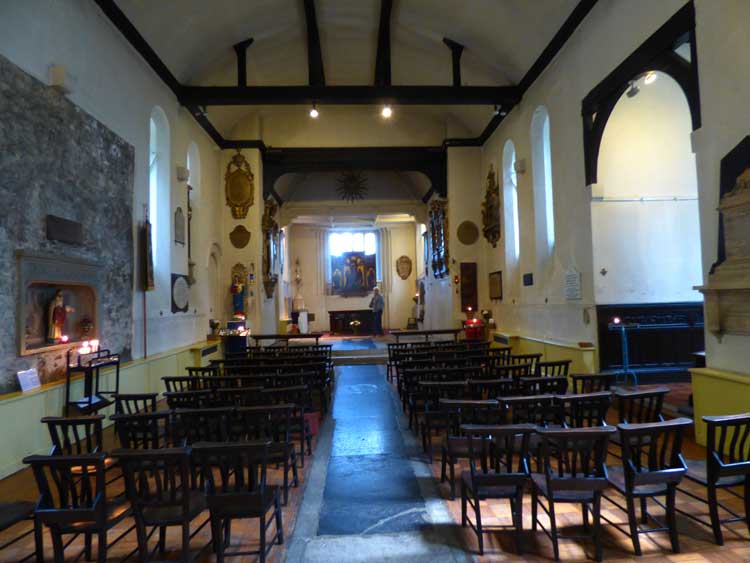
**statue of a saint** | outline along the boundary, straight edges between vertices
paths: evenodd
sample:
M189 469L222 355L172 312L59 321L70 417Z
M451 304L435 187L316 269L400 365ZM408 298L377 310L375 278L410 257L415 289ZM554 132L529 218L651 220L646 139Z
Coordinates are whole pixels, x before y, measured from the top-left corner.
M241 279L240 276L235 274L233 278L233 283L230 289L232 294L233 306L233 313L236 315L244 315L245 311L245 285Z
M66 318L68 313L73 312L73 308L64 304L62 291L57 289L55 296L48 306L48 328L47 339L51 342L59 342L61 339Z

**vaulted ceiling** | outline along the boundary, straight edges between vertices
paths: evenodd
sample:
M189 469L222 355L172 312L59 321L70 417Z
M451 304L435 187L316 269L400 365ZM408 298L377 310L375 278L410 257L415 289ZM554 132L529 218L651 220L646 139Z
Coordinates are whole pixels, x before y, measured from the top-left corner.
M250 38L254 40L246 52L247 86L301 86L309 84L308 59L308 21L303 0L113 0L118 7L182 86L235 86L237 82L237 57L233 46ZM393 0L390 21L391 83L395 86L450 86L453 82L451 51L444 42L446 38L465 46L461 58L461 85L466 86L512 86L520 83L579 4L579 0ZM374 85L381 13L381 0L313 0L326 86ZM428 108L432 118L456 119L470 137L480 135L493 115L491 105L454 105ZM209 107L209 118L222 135L230 136L233 125L252 111L271 111L257 106L251 109L227 105ZM426 112L413 106L408 111Z

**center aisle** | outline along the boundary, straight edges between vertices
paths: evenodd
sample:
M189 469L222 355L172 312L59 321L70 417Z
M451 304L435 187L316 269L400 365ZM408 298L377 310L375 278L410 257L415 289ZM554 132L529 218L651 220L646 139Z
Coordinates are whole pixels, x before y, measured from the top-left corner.
M469 557L462 549L455 547L454 524L443 501L439 496L429 468L420 458L416 439L404 429L406 423L393 390L385 379L384 366L358 365L336 367L336 385L332 415L322 426L306 491L285 561L465 561Z

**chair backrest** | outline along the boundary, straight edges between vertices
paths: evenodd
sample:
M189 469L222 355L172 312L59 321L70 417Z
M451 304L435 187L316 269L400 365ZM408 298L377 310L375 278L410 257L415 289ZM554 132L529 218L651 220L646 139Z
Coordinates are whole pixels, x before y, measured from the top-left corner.
M471 379L467 382L470 396L475 400L488 399L503 396L513 396L516 392L516 381L512 378L503 378L501 379L481 379L477 380Z
M102 450L103 439L102 428L103 415L92 415L81 417L45 417L41 419L42 423L47 425L52 443L52 454L59 455L79 455L98 452Z
M578 394L591 393L609 390L611 388L612 374L572 374L570 377L572 385L571 393Z
M174 507L178 509L184 522L190 518L189 506L190 492L196 480L191 467L190 448L167 448L155 450L117 450L111 453L120 462L125 480L126 493L135 514L143 514L144 509L158 510L163 513Z
M221 510L231 498L238 500L237 495L262 495L266 488L266 481L269 441L225 443L195 443L192 448L192 456L200 470L201 481L205 483L205 490L210 508ZM225 508L236 510L236 503Z
M214 406L234 407L247 406L253 406L259 404L262 399L261 392L264 386L245 386L233 388L220 388L215 390L215 397Z
M201 408L207 405L211 398L212 390L206 389L204 390L199 390L172 392L166 392L163 394L170 409L192 409Z
M669 388L663 387L653 389L636 391L628 391L620 390L616 391L615 395L618 411L618 418L620 423L628 423L632 424L656 422L663 420L662 413L663 402L665 395L669 392Z
M606 416L611 404L612 398L611 392L607 391L602 392L559 396L558 399L562 404L562 410L564 417L564 423L566 427L573 428L578 428L600 426L606 425Z
M228 424L232 408L217 408L179 409L174 412L176 433L179 437L181 445L190 445L200 442L224 442L228 440L229 436Z
M232 410L229 428L229 442L256 441L262 440L277 443L286 443L290 441L290 431L292 424L292 415L296 407L291 404L272 405L249 407L240 407Z
M204 366L187 367L186 370L188 376L201 376L206 377L215 376L219 374L219 370L218 366L214 365Z
M532 373L535 371L537 362L541 361L542 355L541 353L531 353L527 354L510 354L507 361L511 364L525 364L530 363L531 367Z
M508 364L501 364L493 366L488 375L494 379L512 378L529 377L533 375L533 363L529 362L524 363Z
M449 423L447 426L448 435L457 434L461 425L466 424L489 425L499 425L504 422L505 412L499 402L493 399L483 400L469 400L441 399L437 406L442 411L446 413Z
M214 384L212 377L194 376L167 376L161 378L165 385L166 391L171 393L176 392L180 392L206 390L210 390Z
M518 378L517 383L521 395L537 395L550 394L561 395L567 393L568 383L568 378L564 376L537 376L533 377L524 377Z
M508 363L512 351L512 347L496 347L494 348L490 347L487 351L489 355L497 359L501 363Z
M538 429L541 440L541 456L548 490L553 499L556 492L569 491L600 491L608 487L606 461L608 439L617 430L610 425L601 427L554 429Z
M157 449L169 447L173 438L171 420L171 413L167 411L157 411L155 412L144 412L133 414L114 414L109 417L115 424L121 448L130 449Z
M563 376L567 377L572 360L566 359L568 360L548 361L537 361L535 365L534 372L536 376Z
M307 385L297 385L288 387L264 388L261 392L264 404L292 404L303 410L312 410L312 396L310 387Z
M708 477L710 482L716 482L721 476L738 475L750 475L750 412L732 415L718 416L704 416L703 420L707 425L707 461Z
M561 406L555 395L538 395L534 396L498 397L498 401L510 412L512 424L532 424L540 427L544 427L551 424L554 425L562 424L562 419Z
M114 394L115 408L115 412L119 414L135 414L141 412L153 412L157 409L156 405L158 396L158 393L140 393L136 394Z
M510 425L494 425L462 424L460 428L461 434L467 438L469 457L470 472L473 486L491 486L518 485L528 480L529 476L528 458L531 435L536 431L535 426L526 424ZM477 468L477 459L480 463Z
M80 455L52 455L48 456L36 455L26 457L23 461L31 466L40 494L34 517L49 525L68 525L79 523L103 522L106 517L105 468L105 452Z
M622 458L627 486L662 484L678 484L687 468L681 452L684 431L694 423L689 418L676 418L667 421L618 425L622 447Z

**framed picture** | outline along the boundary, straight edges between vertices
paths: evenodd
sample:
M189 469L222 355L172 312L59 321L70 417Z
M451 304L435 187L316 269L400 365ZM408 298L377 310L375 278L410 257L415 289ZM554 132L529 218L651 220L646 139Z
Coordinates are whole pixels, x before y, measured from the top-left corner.
M502 281L502 271L496 271L489 274L489 295L491 300L502 300L503 296Z

